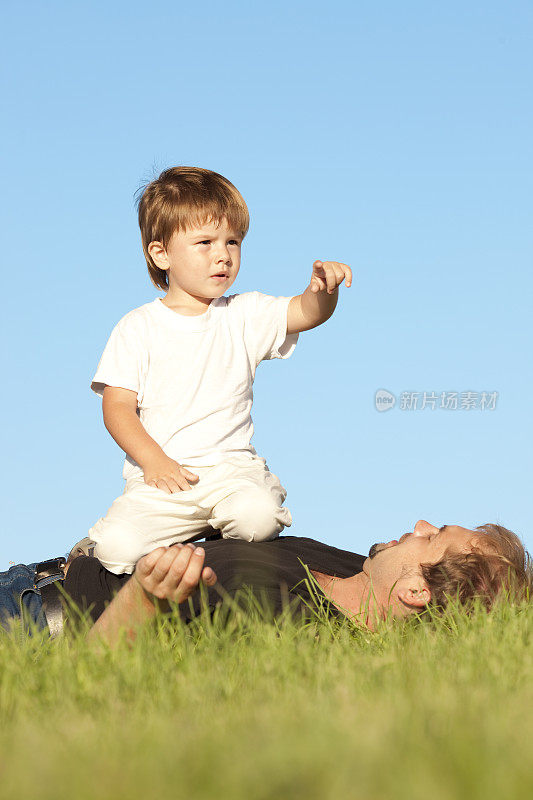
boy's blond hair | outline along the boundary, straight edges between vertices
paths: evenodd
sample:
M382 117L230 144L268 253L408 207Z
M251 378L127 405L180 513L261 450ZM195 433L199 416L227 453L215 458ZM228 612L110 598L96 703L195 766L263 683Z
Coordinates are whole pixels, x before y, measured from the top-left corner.
M155 286L165 291L169 287L167 271L157 267L147 250L151 242L159 240L166 248L174 232L181 231L211 221L219 224L225 217L229 226L244 237L249 228L249 213L245 202L240 193L232 183L220 174L206 169L183 166L167 168L159 177L140 189L138 193L138 215L144 253L150 277Z

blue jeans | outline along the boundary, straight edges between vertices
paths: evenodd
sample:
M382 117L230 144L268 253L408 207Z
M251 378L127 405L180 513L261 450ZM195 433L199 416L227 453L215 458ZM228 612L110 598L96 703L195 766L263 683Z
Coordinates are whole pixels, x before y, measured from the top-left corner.
M0 625L8 630L10 620L22 617L26 620L26 631L31 634L32 625L41 630L47 628L46 620L42 606L41 592L34 586L36 563L26 565L20 564L10 568L7 572L0 573Z

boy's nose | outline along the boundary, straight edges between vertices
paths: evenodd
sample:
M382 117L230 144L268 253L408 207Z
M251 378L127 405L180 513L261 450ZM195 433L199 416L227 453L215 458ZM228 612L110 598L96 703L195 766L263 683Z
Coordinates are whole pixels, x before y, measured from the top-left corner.
M216 256L216 262L218 263L220 262L229 263L231 262L231 258L228 250L224 249L219 251Z

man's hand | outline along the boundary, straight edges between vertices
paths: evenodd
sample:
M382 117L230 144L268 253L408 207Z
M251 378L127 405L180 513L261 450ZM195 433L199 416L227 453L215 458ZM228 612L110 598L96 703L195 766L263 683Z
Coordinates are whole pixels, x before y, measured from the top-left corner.
M346 278L346 288L351 287L352 277L352 272L349 266L342 263L329 261L323 262L317 259L313 265L313 271L310 283L310 288L313 293L317 293L326 290L328 294L332 294L342 282Z
M189 482L194 483L199 481L199 476L191 472L172 459L162 452L141 465L143 469L145 483L156 488L161 489L169 494L182 490L192 490Z
M167 548L160 547L139 560L134 571L134 578L146 593L152 597L177 603L181 603L194 593L201 581L208 586L213 586L217 580L215 572L209 567L204 567L205 552L203 548L192 545L177 544Z
M205 551L193 545L178 544L167 548L163 547L156 549L139 560L132 578L126 582L98 619L89 634L89 638L94 641L104 641L113 646L119 639L121 632L125 631L130 641L134 641L138 629L156 616L158 609L156 598L165 605L167 601L181 603L194 593L201 581L208 586L213 586L217 580L215 572L209 567L204 567Z

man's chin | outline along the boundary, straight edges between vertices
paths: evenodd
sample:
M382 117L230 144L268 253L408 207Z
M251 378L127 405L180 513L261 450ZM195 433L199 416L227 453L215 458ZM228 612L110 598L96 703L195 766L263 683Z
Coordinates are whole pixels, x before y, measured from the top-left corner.
M370 547L368 556L371 560L384 546L384 543L375 543Z

